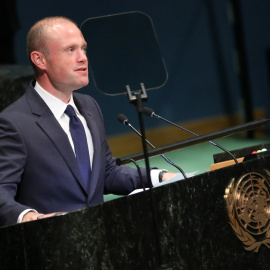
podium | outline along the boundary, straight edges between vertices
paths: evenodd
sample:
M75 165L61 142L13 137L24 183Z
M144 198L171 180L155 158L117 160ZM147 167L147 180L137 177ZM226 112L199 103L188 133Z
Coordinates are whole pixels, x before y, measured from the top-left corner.
M251 234L246 222L247 231L244 236L250 236L257 242L257 250L240 239L232 219L232 212L227 212L232 203L225 200L224 196L228 196L232 181L236 182L245 175L258 174L264 176L268 182L270 167L270 155L265 155L241 163L201 174L185 180L176 182L133 195L116 199L102 204L72 212L62 216L53 217L26 223L0 227L0 260L1 270L12 269L28 270L55 269L110 269L158 269L161 255L163 261L172 269L270 269L268 237L270 218L267 211L264 217L265 224L259 224L258 230ZM155 227L150 198L151 191L158 211L158 222ZM269 209L269 197L266 181L262 196L265 200L263 207ZM252 197L254 205L247 208L256 211L256 197ZM241 226L239 218L237 225Z

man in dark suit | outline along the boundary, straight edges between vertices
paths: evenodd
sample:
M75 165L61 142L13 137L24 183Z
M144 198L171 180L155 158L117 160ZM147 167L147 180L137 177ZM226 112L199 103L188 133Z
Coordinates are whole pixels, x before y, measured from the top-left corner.
M102 114L95 100L89 96L72 92L88 84L88 62L86 54L86 43L82 34L75 23L66 18L58 17L50 17L37 22L29 31L27 39L27 45L28 55L35 72L36 80L31 82L24 96L4 110L0 115L0 224L2 225L35 220L45 214L63 211L71 211L103 202L103 193L127 194L142 186L136 169L125 166L117 166L109 148L105 135ZM76 146L70 130L70 118L66 112L67 105L71 106L83 127L87 143L87 152L90 162L90 172L88 185L84 183L81 168L76 159ZM175 173L163 173L162 179L158 179L161 170L151 170L151 176L152 184L171 178ZM142 170L144 184L149 187L145 169Z

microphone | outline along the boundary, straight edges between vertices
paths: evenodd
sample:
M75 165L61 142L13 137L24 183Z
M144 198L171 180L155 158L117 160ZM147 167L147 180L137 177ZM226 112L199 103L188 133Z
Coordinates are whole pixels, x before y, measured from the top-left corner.
M154 117L162 120L189 133L195 136L199 136L199 135L185 128L170 121L156 114L153 110L153 109L146 107L143 108L143 113L151 117ZM236 158L235 158L233 154L226 149L220 145L212 141L207 141L210 143L215 146L219 148L228 154L232 157L236 164L238 164L238 162Z
M118 121L123 124L126 125L128 125L135 133L141 137L142 137L141 133L129 123L128 118L123 114L119 114L117 117ZM180 167L175 164L164 155L162 153L160 156L167 162L171 165L178 169L181 172L185 179L187 179L187 177L185 173ZM146 143L150 145L154 150L155 148L156 147L152 144L146 139L145 138Z

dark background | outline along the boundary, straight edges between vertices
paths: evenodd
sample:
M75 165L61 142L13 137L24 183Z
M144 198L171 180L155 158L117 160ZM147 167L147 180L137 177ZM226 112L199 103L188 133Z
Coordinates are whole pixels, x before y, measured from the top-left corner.
M58 0L50 1L16 0L19 28L14 37L15 45L15 60L17 64L29 65L26 53L26 36L29 29L36 21L45 17L58 15L69 17L79 25L87 18L132 11L139 11L148 14L152 19L159 42L161 52L164 58L169 77L166 85L159 89L148 91L148 100L144 105L152 108L159 114L175 122L184 122L237 113L241 116L244 116L242 89L246 93L250 90L251 98L250 109L264 108L269 118L269 64L268 51L270 47L270 0L245 0L239 1L241 14L237 18L244 27L236 34L244 38L244 48L242 48L246 61L247 73L245 78L249 85L243 89L237 71L237 47L232 20L233 8L229 1L221 0L132 0ZM126 96L109 97L102 94L97 90L90 76L91 83L81 91L96 98L104 114L105 124L108 135L128 132L127 128L117 123L116 116L120 113L125 113L134 125L138 126L136 110L129 102ZM145 120L146 127L151 127L163 124L151 118ZM15 15L12 21L16 20Z

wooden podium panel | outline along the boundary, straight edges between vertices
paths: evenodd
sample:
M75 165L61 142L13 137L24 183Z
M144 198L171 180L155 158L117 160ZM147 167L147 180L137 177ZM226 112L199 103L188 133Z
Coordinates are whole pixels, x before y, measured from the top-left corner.
M238 164L201 174L185 180L176 182L141 193L107 202L96 206L76 211L63 216L56 217L20 224L12 225L0 228L0 260L1 270L12 269L28 270L55 269L95 269L99 270L140 269L159 269L161 264L167 264L167 269L224 269L270 269L269 250L267 243L269 218L267 210L264 214L264 231L254 230L254 234L241 228L241 222L236 215L235 219L238 227L244 233L244 237L249 236L254 240L252 244L242 242L232 222L232 210L229 217L224 196L233 178L236 184L246 175L262 175L264 186L259 195L265 200L261 211L269 209L268 170L270 171L270 156L265 156L260 158L243 162ZM242 210L252 210L255 216L260 202L256 196L250 195L246 200ZM151 197L157 210L157 222L155 222ZM259 249L253 249L254 243ZM232 201L228 204L233 205Z

